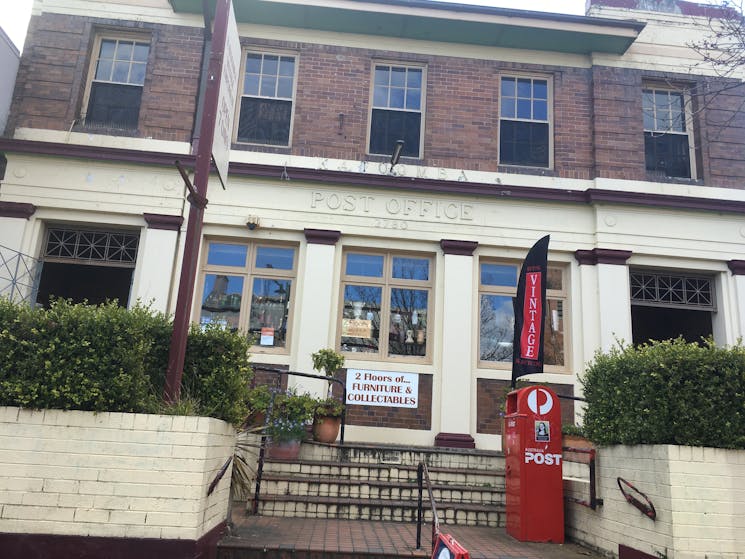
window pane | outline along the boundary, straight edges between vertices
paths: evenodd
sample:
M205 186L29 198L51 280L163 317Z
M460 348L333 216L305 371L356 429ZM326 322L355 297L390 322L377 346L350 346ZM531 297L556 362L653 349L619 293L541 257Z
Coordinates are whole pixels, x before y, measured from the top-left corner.
M134 49L133 60L137 62L147 62L149 51L149 45L141 43L137 43Z
M387 108L388 104L388 92L389 88L382 86L375 86L374 90L373 105L377 107Z
M249 331L255 335L257 345L280 347L285 347L287 330L287 324L291 287L291 280L284 280L261 278L254 278L253 282L249 323Z
M279 74L283 76L287 76L294 77L295 58L291 57L281 57L280 61L279 70Z
M531 79L517 79L517 96L520 98L530 98L532 92L531 83Z
M276 94L276 77L271 76L263 75L261 81L260 95L267 97L274 97Z
M421 356L426 355L427 313L428 291L408 289L391 288L391 308L389 320L389 355L394 356L398 355Z
M261 70L261 61L262 57L260 54L248 53L246 61L246 73L250 73L259 74Z
M382 287L346 285L344 289L344 300L343 304L341 346L342 351L373 353L377 353L379 348L380 324L380 310L382 298Z
M208 265L245 267L247 255L247 246L243 245L216 243L210 243L207 261Z
M116 41L112 40L101 40L100 58L114 59L115 48L116 46Z
M91 84L89 101L86 116L86 124L125 130L135 130L137 126L142 92L142 87L138 86L97 82Z
M405 100L405 89L396 87L390 87L390 97L389 106L392 108L404 108Z
M524 119L532 119L532 110L531 112L532 104L529 99L517 99L517 118Z
M542 167L548 167L549 159L549 146L548 123L501 120L500 125L500 164Z
M244 81L244 94L251 95L259 95L259 90L260 76L257 74L246 74Z
M97 80L111 81L111 74L113 66L112 62L108 60L99 60L97 67L95 78Z
M551 299L547 299L547 309L544 327L544 363L547 365L564 365L564 330L563 301Z
M264 55L263 63L262 68L262 74L267 75L271 75L276 76L278 73L278 64L279 60L278 56L274 55Z
M393 257L393 268L392 272L393 278L399 279L420 280L429 280L429 260L416 258Z
M201 325L215 324L232 329L238 329L241 301L244 281L243 277L223 275L206 274L201 308L200 321Z
M370 153L390 155L398 139L403 139L405 143L401 154L406 157L419 157L420 134L421 112L388 111L379 109L373 109L370 136Z
M419 110L421 105L421 94L420 90L416 89L408 89L406 96L406 108L412 110Z
M400 87L405 85L406 81L406 68L396 67L392 67L391 72L391 85Z
M288 145L292 105L291 101L245 97L241 101L241 106L239 118L237 141L242 142L248 142L272 145Z
M480 267L481 271L481 275L480 280L482 285L500 286L515 287L517 284L518 270L516 265L500 264L482 263Z
M347 255L346 270L346 274L349 275L371 277L383 277L383 269L384 257L381 255L374 255L350 253Z
M541 80L533 80L533 97L537 99L548 100L548 94L547 81Z
M480 298L480 331L479 354L480 360L500 362L511 362L514 333L514 315L512 297L504 295L492 295L482 294Z
M415 88L420 89L422 84L422 70L416 69L409 69L407 76L407 86L410 88Z
M389 86L389 75L390 67L386 66L376 66L375 73L375 86Z
M146 71L146 65L139 63L133 63L130 74L129 83L141 85L144 84L145 77Z
M291 99L293 90L293 80L290 78L279 78L278 83L277 93L277 97L281 97Z
M645 164L648 171L657 172L669 177L690 178L690 163L689 140L688 136L683 134L668 134L645 132Z
M134 42L124 41L120 41L117 48L115 58L118 60L129 61L131 60L134 46Z
M562 290L562 279L563 277L562 270L558 268L548 268L547 273L547 280L546 285L547 289L552 290Z
M130 65L129 62L115 62L113 71L112 80L113 82L127 83L128 81Z
M287 270L292 270L294 261L294 249L289 248L269 247L258 247L256 259L256 268L263 268Z
M516 80L513 78L502 78L501 83L501 93L502 97L514 97L516 93L516 85L515 87Z
M548 119L547 106L547 102L539 100L533 102L533 119L547 121Z
M501 100L501 116L505 118L513 118L516 116L515 107L515 99L510 97L503 97Z

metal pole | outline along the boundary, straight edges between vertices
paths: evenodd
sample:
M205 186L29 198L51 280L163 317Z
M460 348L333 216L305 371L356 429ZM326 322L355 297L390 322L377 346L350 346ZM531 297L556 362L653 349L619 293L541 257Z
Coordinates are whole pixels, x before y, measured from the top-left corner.
M188 198L191 204L185 240L185 246L171 340L164 392L164 401L173 402L179 399L190 319L203 222L204 209L207 204L206 196L212 158L212 146L214 137L221 72L226 39L230 0L218 0L216 4L214 32L208 72L208 80L205 95L202 101L203 114L200 130L194 178L194 192Z
M417 550L421 549L421 538L422 516L423 487L423 463L419 463L417 471L418 491L417 522L416 539L416 548Z

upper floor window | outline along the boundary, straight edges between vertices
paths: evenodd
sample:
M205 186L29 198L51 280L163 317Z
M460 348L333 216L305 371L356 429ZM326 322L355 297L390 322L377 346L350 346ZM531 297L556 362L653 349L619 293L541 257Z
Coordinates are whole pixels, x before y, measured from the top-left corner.
M245 59L243 85L237 127L237 142L241 142L279 146L288 146L290 142L296 69L296 56L266 53L248 52Z
M550 167L551 163L552 142L550 118L550 89L548 80L528 77L512 77L502 76L500 84L499 164L537 167Z
M407 157L421 158L421 148L424 81L424 69L420 67L395 66L386 64L376 64L374 68L374 77L372 107L370 122L370 135L369 150L370 154L391 155L397 140L404 140L404 145L401 155Z
M643 93L643 114L645 145L645 162L647 171L661 174L667 177L695 178L692 153L693 144L692 129L686 111L686 97L684 92L658 88L644 88Z
M513 263L484 261L480 263L479 302L479 361L482 366L506 366L513 361L514 320L513 299L516 295L520 266ZM566 350L565 322L566 302L566 284L564 269L549 265L547 277L546 315L544 329L544 365L560 369L564 369Z
M86 125L93 125L107 128L131 130L137 129L142 93L150 47L148 42L131 38L99 37L96 42L95 57L92 61L91 76L88 86L85 119Z
M344 274L342 284L342 306L340 346L342 351L363 354L369 358L385 359L422 358L428 356L428 326L431 322L432 258L411 254L371 253L354 251L346 253L344 259Z
M215 241L208 242L206 261L201 278L201 303L198 311L200 324L215 323L228 328L248 331L254 335L255 345L270 348L286 348L290 317L290 305L293 281L296 275L296 249L290 246L254 244L243 244Z

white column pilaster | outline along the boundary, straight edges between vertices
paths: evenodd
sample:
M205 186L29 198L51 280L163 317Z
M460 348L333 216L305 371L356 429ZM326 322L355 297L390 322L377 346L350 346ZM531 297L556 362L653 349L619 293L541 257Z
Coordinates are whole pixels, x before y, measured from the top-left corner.
M176 246L178 239L178 232L183 220L181 216L177 216L153 214L143 214L148 225L140 237L139 252L130 298L130 305L134 304L138 299L144 304L149 304L155 310L167 313L168 305L173 277L177 274L175 268Z
M24 235L29 224L29 218L35 213L36 209L32 204L8 202L0 202L0 249L3 253L0 265L0 296L5 296L17 301L30 295L31 288L30 277L24 278L22 282L13 284L11 280L20 280L18 274L24 270L26 264L20 263L18 254L23 252Z

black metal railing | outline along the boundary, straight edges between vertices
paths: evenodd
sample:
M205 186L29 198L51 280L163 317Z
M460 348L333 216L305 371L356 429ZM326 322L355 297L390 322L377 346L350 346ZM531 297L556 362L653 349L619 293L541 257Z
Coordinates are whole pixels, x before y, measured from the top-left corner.
M597 498L596 479L596 450L593 448L585 448L563 447L564 455L564 461L578 463L587 464L589 469L589 501L569 496L565 496L566 500L572 502L588 507L595 511L598 506L603 506L603 499ZM566 459L567 453L588 454L588 461L568 460Z
M417 522L416 541L416 550L421 549L421 531L423 519L423 489L426 483L432 513L432 546L433 550L436 543L436 539L439 534L439 520L436 505L434 498L428 470L425 462L420 462L417 469L418 492Z
M283 375L296 376L319 379L337 383L341 386L342 392L342 401L344 405L342 409L340 436L340 444L344 444L346 416L346 400L347 392L345 383L339 379L322 375L309 374L256 364L252 364L252 370L277 374L279 379ZM266 444L267 440L266 429L272 415L274 404L274 400L277 392L273 391L271 397L270 403L265 415L264 426L262 430L256 476L256 480L254 497L252 505L252 514L257 514L258 510L265 455Z

